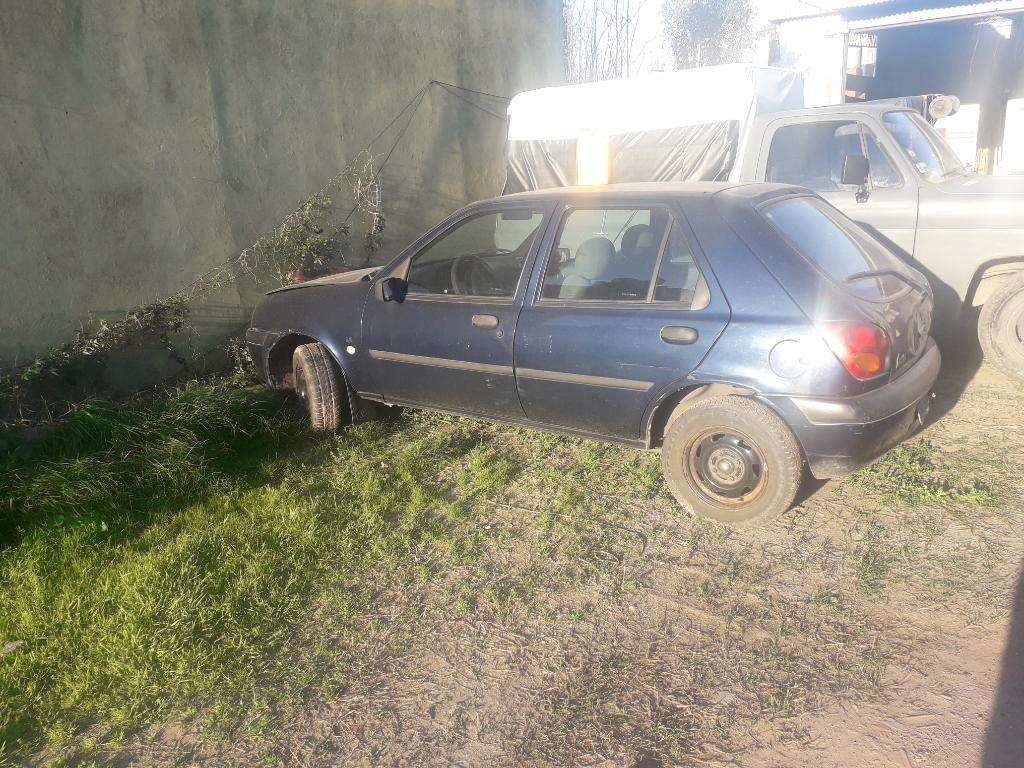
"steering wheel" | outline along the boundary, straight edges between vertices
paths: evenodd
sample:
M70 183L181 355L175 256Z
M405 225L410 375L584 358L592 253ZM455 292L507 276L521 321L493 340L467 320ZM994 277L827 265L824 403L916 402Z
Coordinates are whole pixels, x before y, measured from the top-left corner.
M497 279L492 269L479 254L468 254L455 259L452 263L450 275L451 282L454 293L458 295L464 295L485 296L492 295L492 290L497 287ZM496 253L507 253L510 251L500 251Z

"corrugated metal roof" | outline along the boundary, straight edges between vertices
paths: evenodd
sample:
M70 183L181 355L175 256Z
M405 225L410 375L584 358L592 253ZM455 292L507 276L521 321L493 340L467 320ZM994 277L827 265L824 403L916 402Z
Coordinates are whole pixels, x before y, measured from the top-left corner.
M871 6L880 6L897 3L901 0L833 0L830 2L826 2L821 5L834 11L847 10L853 8Z
M826 16L836 14L846 16L851 12L863 10L866 12L874 10L878 15L874 18L882 18L887 6L901 6L905 8L908 4L906 0L816 0L812 3L805 0L796 0L805 7L801 13L792 13L772 19L775 24L789 20ZM913 10L891 15L920 14L927 18L931 14L941 14L940 19L954 7L960 9L978 6L986 8L994 4L990 2L966 3L956 4L950 1L943 5L940 0L924 0ZM982 15L987 12L1007 12L979 10L977 14ZM1010 3L1013 7L1010 12L1018 10L1017 3ZM960 15L970 15L965 12Z
M1024 0L990 0L985 2L943 7L922 8L918 10L864 19L848 20L847 25L849 30L866 30L897 26L901 26L962 18L981 17L1024 11Z

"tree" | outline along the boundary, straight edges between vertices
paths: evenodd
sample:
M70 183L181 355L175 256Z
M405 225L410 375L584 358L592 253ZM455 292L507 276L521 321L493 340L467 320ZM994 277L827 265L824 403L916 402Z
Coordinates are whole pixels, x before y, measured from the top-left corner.
M640 13L649 0L564 0L565 40L569 81L577 83L628 77L640 68L647 42L638 39Z
M681 69L722 64L740 61L755 40L756 31L752 23L753 9L750 0L663 0L661 9L666 39L672 51L677 67Z

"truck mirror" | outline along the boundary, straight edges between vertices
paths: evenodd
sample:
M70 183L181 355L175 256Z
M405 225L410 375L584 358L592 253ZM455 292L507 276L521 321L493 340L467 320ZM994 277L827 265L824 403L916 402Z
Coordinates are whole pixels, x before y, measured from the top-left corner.
M404 300L407 290L407 282L403 279L399 277L389 277L382 281L381 286L381 297L384 302L395 301L400 303Z
M867 185L869 176L869 161L864 155L854 155L846 154L844 158L841 184L862 187Z

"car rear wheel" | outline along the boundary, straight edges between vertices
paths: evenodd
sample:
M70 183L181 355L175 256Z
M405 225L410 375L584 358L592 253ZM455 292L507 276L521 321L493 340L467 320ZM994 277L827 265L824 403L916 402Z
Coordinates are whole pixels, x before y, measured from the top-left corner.
M980 342L986 359L994 364L1010 377L1020 383L1024 383L1024 277L1014 280L990 297L982 307L978 325Z
M676 500L701 516L736 525L766 521L787 510L793 503L802 480L803 460L796 439L785 423L767 407L747 398L736 396L710 397L682 408L670 421L662 448L663 473Z
M307 411L310 428L317 432L333 432L347 421L347 400L343 376L326 348L321 343L309 343L297 347L293 354L294 392Z

